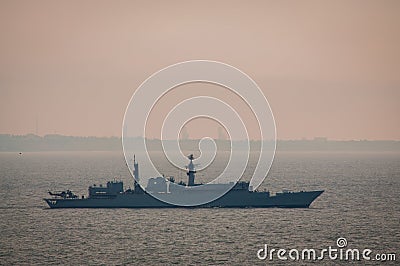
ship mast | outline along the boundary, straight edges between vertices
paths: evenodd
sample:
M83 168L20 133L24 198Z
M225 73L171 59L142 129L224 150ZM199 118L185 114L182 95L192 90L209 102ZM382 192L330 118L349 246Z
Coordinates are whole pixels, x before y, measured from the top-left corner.
M135 154L134 156L133 162L134 164L134 168L133 172L134 176L136 182L139 182L139 167L137 162L136 161Z
M188 171L187 173L188 177L188 186L194 186L195 172L196 174L195 168L193 162L194 158L193 154L190 154L188 157L188 158L190 161L190 162L187 167Z
M135 155L134 156L133 162L134 166L133 172L134 176L134 189L136 192L139 188L138 189L139 183L139 166L136 160Z

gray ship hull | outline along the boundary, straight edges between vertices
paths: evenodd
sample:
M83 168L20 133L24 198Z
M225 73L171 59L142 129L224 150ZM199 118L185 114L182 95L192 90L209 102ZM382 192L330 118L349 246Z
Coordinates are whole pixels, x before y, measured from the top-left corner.
M196 206L196 208L213 208L217 207L222 208L270 208L274 207L283 208L308 208L315 199L325 191L321 190L319 191L299 192L292 192L278 193L274 196L270 196L269 192L251 192L242 190L238 191L232 190L220 198L204 205ZM44 199L51 208L178 208L183 206L172 205L161 201L146 193L141 194L137 193L123 193L112 196L103 198L67 199L69 198L48 198Z

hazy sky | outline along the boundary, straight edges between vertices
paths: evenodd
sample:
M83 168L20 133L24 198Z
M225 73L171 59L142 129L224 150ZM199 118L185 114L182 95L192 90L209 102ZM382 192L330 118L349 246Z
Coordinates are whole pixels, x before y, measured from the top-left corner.
M243 70L257 82L269 101L276 120L278 138L283 139L323 136L333 139L400 139L400 1L167 1L10 1L0 0L0 133L23 134L35 132L37 119L39 135L55 133L69 135L120 136L124 111L133 92L149 75L170 64L193 59L207 59L225 62ZM206 127L198 127L198 132L206 135Z

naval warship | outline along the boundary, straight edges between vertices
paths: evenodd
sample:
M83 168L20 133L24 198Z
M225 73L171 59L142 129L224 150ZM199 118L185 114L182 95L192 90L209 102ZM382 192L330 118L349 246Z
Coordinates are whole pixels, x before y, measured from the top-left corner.
M195 170L193 162L193 155L188 155L190 162L187 167L188 184L179 181L179 189L174 191L170 191L169 183L174 182L173 178L167 179L163 177L150 178L145 190L138 184L139 176L139 165L135 158L133 162L134 166L133 174L135 175L133 189L124 190L124 186L122 181L111 181L107 182L106 186L100 185L98 186L94 185L89 187L88 192L88 196L83 196L79 197L69 190L58 192L49 192L51 197L43 199L50 208L165 208L192 207L194 206L181 206L168 203L157 198L157 193L163 193L163 195L178 193L196 193L190 189L201 184L195 184ZM210 202L194 207L210 208L269 208L273 207L286 208L308 208L315 199L324 192L323 190L294 192L286 190L273 194L267 191L252 191L249 187L249 182L245 182L241 181L231 185L231 189L222 196ZM213 186L225 186L229 184L216 184Z

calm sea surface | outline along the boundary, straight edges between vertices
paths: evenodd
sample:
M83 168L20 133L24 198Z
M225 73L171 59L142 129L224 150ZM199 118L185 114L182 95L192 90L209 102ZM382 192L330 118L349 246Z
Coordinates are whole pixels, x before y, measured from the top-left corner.
M301 249L308 248L321 249L330 246L336 247L336 238L343 237L347 239L349 248L370 249L375 253L395 253L399 261L400 233L400 153L302 153L278 152L271 170L261 189L266 189L275 192L283 189L302 190L324 189L325 193L318 198L309 209L77 209L49 210L42 199L48 190L61 190L69 188L80 195L87 194L88 185L103 183L116 177L124 181L126 188L132 181L121 153L111 152L48 152L44 153L0 153L0 265L63 264L69 265L96 264L113 265L120 264L162 265L175 264L212 264L245 265L282 263L276 260L272 262L257 260L257 251L267 243L270 248ZM177 174L178 179L185 174Z

